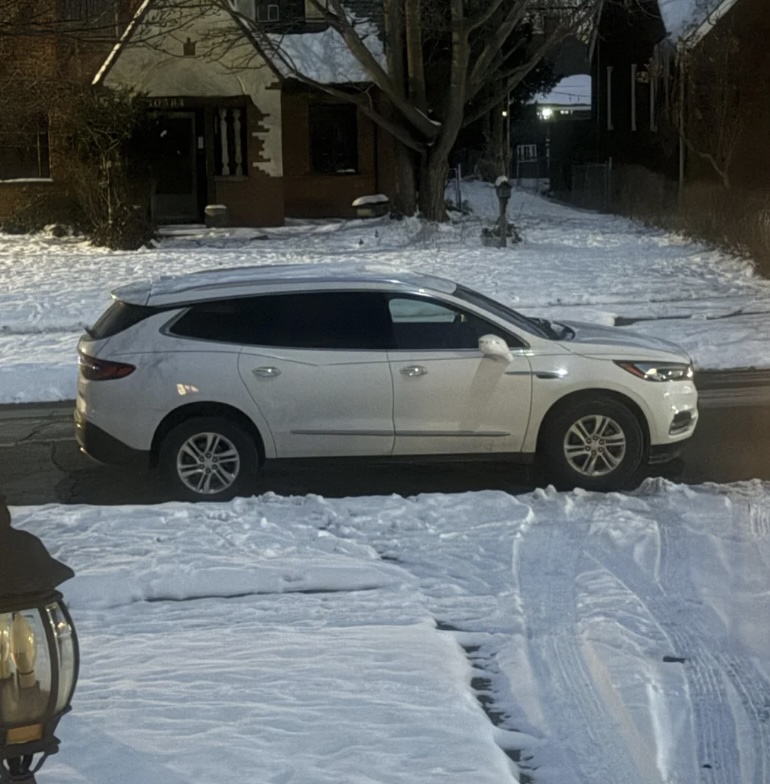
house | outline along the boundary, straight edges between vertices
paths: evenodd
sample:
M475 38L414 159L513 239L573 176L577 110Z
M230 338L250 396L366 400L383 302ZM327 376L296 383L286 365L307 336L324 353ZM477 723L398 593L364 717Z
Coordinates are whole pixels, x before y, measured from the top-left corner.
M99 65L121 33L132 13L131 0L41 0L35 3L6 3L0 11L0 222L11 214L22 202L39 197L49 197L61 192L63 185L56 175L61 159L54 130L55 120L53 107L66 105L68 90L89 83Z
M235 226L279 226L288 218L353 217L355 198L392 190L394 143L348 96L368 88L372 101L378 101L365 73L338 34L326 25L309 0L233 0L229 3L203 3L185 0L172 3L143 0L110 52L105 53L90 75L96 88L126 88L141 94L157 122L157 143L148 154L153 176L152 213L158 223L201 223L212 205ZM375 57L382 57L382 45L371 17L378 4L372 0L351 0L367 30L366 43ZM52 155L50 168L38 174L56 181L56 169ZM0 182L0 216L3 186Z
M606 194L607 203L633 213L632 202L657 201L666 210L681 197L682 192L700 182L752 190L768 188L770 116L766 87L770 74L770 20L763 0L641 0L632 4L605 3L592 50L592 71L595 87L593 160L611 170L612 191Z

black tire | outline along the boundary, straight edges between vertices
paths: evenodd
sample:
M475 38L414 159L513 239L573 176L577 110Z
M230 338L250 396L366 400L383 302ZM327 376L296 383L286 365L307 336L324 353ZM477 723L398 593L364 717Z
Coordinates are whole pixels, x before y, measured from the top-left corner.
M624 489L640 467L644 452L644 438L638 420L626 406L615 400L600 397L593 400L583 399L560 406L550 415L545 423L541 445L547 479L560 489L584 488L590 490L609 490Z
M239 495L248 495L256 479L259 465L257 448L252 437L234 422L219 417L201 417L189 419L173 428L162 442L159 452L159 468L176 497L186 500L201 501L217 501L228 500Z

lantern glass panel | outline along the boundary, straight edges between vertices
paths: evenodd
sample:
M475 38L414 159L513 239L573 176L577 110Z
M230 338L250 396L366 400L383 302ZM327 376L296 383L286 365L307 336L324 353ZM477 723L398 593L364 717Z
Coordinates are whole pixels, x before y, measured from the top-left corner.
M75 643L73 629L59 602L55 602L46 606L48 618L56 640L59 663L59 684L55 710L57 714L67 707L71 699L74 688L76 662L75 657Z
M48 649L48 642L40 612L36 609L0 614L0 725L15 726L41 721L46 715L50 696L52 675L51 662Z

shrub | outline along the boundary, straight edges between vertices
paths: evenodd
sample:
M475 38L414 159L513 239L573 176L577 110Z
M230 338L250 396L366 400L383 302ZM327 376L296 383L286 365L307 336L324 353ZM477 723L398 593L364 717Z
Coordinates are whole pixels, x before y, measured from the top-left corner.
M60 126L64 140L64 176L71 184L73 194L86 220L88 237L96 244L115 249L134 249L145 244L156 235L150 215L150 174L145 158L153 121L148 115L140 97L127 91L112 91L100 92L87 90L75 96L68 112L60 118Z
M88 226L85 216L76 199L71 195L65 193L32 191L23 193L9 217L0 225L0 229L8 233L19 234L38 232L50 226L55 226L57 231L63 234L86 234Z

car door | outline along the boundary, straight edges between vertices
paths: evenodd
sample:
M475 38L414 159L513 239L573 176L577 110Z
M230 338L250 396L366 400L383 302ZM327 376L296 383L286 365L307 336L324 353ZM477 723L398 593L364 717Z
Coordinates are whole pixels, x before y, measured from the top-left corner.
M395 455L500 453L520 451L529 421L532 391L532 375L524 344L511 334L470 312L422 297L392 296L389 302L395 348L389 353L394 389ZM482 355L478 347L478 338L485 334L495 334L504 338L512 350L513 358L510 363Z
M387 350L390 340L390 325L385 296L371 292L328 292L277 294L255 298L253 338L241 351L238 364L239 374L269 427L277 457L389 455L393 448L392 385Z

